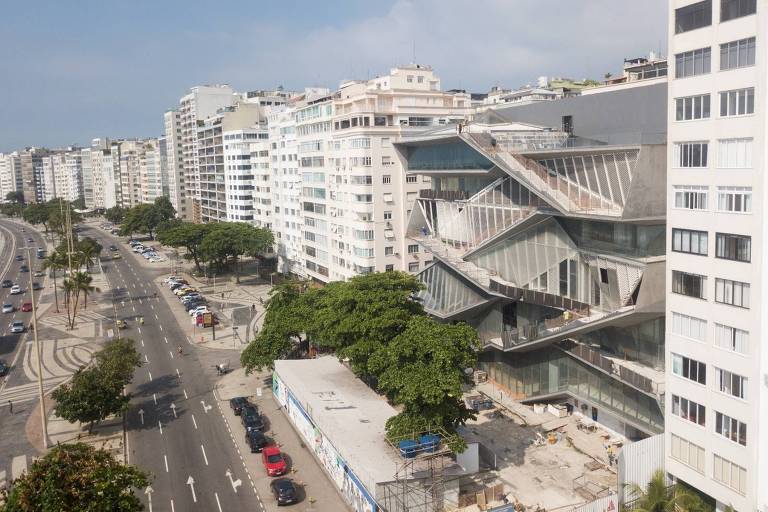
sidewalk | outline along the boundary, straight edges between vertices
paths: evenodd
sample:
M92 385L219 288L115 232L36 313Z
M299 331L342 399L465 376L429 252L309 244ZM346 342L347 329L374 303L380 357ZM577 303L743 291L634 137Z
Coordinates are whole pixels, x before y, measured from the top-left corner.
M241 453L259 494L267 498L264 503L265 510L272 511L278 509L272 499L269 484L271 478L266 476L259 454L251 454L244 440L244 431L239 417L235 417L228 403L229 399L238 396L244 396L257 406L266 420L268 437L274 440L286 454L290 469L289 477L303 488L303 501L289 508L300 511L327 512L342 512L349 509L329 477L318 464L289 422L278 403L274 400L271 389L271 373L267 371L246 376L244 370L238 369L220 379L215 389L219 407L233 434L233 440Z

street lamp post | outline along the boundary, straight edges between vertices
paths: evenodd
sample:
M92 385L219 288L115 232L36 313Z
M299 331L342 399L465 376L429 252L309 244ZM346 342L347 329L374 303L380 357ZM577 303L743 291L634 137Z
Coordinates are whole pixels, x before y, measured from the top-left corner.
M44 448L48 448L47 417L44 399L43 378L42 374L41 351L38 336L36 305L33 286L31 268L29 274L29 287L32 297L32 308L33 318L32 329L37 361L38 387L39 398L41 413L42 435ZM29 262L31 263L31 247L27 246L26 248Z

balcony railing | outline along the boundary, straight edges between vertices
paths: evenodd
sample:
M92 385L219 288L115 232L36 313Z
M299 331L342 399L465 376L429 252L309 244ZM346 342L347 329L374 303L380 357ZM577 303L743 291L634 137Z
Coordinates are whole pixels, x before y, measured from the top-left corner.
M567 297L526 289L504 284L492 278L489 287L491 291L500 293L508 297L521 301L549 307L562 309L568 311L577 317L590 316L590 305L585 303L580 302Z
M467 200L471 197L468 192L460 190L441 190L425 189L419 191L419 197L425 199L440 199L450 201L456 201Z

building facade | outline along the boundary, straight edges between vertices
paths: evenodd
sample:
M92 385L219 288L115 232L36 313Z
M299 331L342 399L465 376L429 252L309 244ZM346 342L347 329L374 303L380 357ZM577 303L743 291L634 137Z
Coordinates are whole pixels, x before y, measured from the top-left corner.
M668 220L667 319L666 468L669 474L714 498L720 511L730 506L739 511L768 510L768 436L762 430L768 421L768 352L763 341L768 302L761 299L766 277L762 245L767 223L762 208L766 187L764 180L768 67L768 3L764 0L669 1L669 40L670 62L668 124Z
M22 166L21 157L18 152L14 152L6 154L0 153L0 201L5 201L7 195L11 192L23 192Z
M168 197L177 213L180 218L186 218L186 184L183 163L183 153L182 149L180 115L178 110L170 110L165 112L164 117L165 158L166 166L166 171L168 186Z

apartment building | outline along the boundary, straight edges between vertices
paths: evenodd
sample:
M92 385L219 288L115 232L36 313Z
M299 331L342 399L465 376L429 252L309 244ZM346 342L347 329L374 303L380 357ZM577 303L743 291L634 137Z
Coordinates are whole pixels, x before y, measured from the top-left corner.
M139 155L139 174L138 178L139 198L139 203L152 203L156 198L161 197L167 193L167 182L164 188L164 183L161 156L161 141L158 139L147 139L142 143Z
M205 85L191 88L189 93L180 99L180 105L178 113L181 150L181 176L176 185L176 208L179 216L199 223L203 220L201 208L201 192L198 159L198 122L215 115L219 109L232 105L236 98L231 87L227 85ZM166 129L166 138L168 133Z
M479 365L504 394L527 403L556 402L632 440L664 431L664 291L662 285L665 269L665 142L666 78L656 78L638 86L621 88L603 93L490 110L478 115L468 123L402 139L394 144L408 176L430 176L430 188L420 192L409 218L407 236L430 261L418 274L426 289L419 294L427 312L442 321L464 320L476 328L484 345Z
M670 0L669 5L669 41L670 63L668 123L668 223L667 316L666 471L673 477L688 483L716 500L718 511L730 506L739 511L768 511L768 435L762 430L768 423L768 352L763 341L768 301L761 300L768 276L761 248L767 222L760 197L765 197L766 120L768 64L768 0Z
M93 181L92 160L91 156L92 152L91 148L85 148L80 150L81 170L81 192L86 208L93 208L94 201L93 192Z
M120 206L126 208L130 208L139 204L142 202L141 186L141 163L143 159L145 141L140 139L133 139L119 142L119 158L117 162L119 166L118 170L119 184Z
M4 201L9 192L23 192L22 168L21 157L18 152L14 152L6 154L0 153L0 201Z
M186 218L186 184L183 163L183 151L181 137L181 131L180 114L178 110L167 110L164 115L165 164L168 186L168 197L177 213L180 218Z
M22 187L26 203L41 202L44 196L44 188L42 168L42 161L43 157L48 155L48 150L41 148L28 148L20 152L20 156L22 169Z
M271 229L271 224L260 215L255 215L258 206L269 200L270 184L269 149L267 126L262 123L260 127L223 131L224 174L226 221L248 222L260 227ZM267 202L266 207L271 203Z

